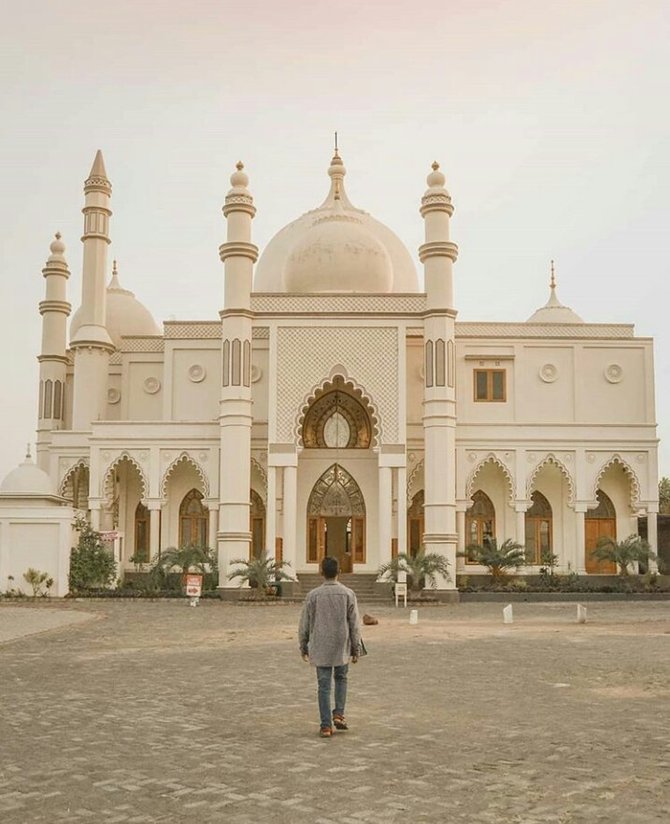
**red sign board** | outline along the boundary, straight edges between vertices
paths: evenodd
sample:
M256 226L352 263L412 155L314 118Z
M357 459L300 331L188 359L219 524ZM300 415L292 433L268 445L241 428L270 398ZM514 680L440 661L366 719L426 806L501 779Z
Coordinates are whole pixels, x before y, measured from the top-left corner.
M203 576L200 574L185 574L185 589L187 597L196 598L201 597Z

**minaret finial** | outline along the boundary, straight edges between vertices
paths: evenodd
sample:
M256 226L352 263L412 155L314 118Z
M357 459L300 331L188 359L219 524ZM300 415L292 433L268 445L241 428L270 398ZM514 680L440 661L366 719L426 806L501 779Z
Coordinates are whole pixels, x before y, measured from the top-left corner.
M554 261L553 258L550 262L551 277L550 282L550 287L552 290L556 288L555 271Z
M338 148L338 134L336 130L334 133L334 153L335 157L339 157Z
M29 460L31 459L31 445L29 441L26 446L26 459Z

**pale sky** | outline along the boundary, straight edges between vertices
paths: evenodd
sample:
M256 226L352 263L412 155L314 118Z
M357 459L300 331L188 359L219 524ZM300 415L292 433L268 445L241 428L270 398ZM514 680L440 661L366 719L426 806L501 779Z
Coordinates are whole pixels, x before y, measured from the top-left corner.
M375 0L211 1L170 2L119 0L104 5L78 0L22 0L4 11L0 31L0 337L3 389L0 478L23 458L26 442L35 440L42 271L54 231L61 230L70 267L69 298L75 310L80 301L83 182L100 147L113 185L110 259L118 258L121 285L134 291L157 318L216 319L222 302L222 270L217 251L226 234L221 209L235 161L244 160L258 211L252 231L261 250L276 231L326 197L333 130L338 129L349 198L395 230L415 257L424 230L418 209L431 161L440 160L455 207L451 236L461 250L455 270L458 319L522 321L548 299L549 259L556 261L559 298L589 322L634 322L638 336L654 336L662 475L670 475L670 335L668 278L670 274L670 10L666 0L466 0Z

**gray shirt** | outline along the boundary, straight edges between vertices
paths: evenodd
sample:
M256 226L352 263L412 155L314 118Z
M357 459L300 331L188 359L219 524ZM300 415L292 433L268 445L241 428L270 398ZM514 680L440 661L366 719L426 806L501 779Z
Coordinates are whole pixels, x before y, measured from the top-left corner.
M299 646L302 654L309 654L310 663L316 666L334 667L348 663L350 656L359 656L360 646L359 616L355 592L334 580L326 580L322 585L308 593L304 603L299 626Z

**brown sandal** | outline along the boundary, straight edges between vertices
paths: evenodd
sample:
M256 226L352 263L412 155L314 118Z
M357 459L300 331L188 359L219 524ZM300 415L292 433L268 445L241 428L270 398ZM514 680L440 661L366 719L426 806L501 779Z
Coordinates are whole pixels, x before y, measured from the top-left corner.
M337 730L345 731L348 730L348 726L345 717L340 715L333 715L333 721L334 725Z
M319 733L320 737L325 738L331 737L333 733L332 728L330 727L321 727Z

